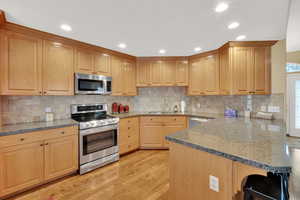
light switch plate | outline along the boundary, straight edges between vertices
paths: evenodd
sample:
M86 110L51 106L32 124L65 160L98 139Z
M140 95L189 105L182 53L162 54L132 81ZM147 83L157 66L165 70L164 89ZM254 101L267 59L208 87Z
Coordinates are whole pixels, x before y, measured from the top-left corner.
M261 109L259 109L263 112L266 112L266 106L261 106Z
M52 112L52 108L50 107L46 107L45 110L45 112Z
M210 175L209 178L209 188L214 191L217 192L219 192L219 179L217 177Z

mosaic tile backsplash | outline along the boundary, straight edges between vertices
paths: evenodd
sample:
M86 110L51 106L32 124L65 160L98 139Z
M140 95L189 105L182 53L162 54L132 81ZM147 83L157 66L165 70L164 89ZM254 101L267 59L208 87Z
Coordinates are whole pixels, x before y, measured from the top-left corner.
M3 120L4 124L11 124L45 120L45 108L51 107L56 119L63 119L70 118L70 105L73 104L98 103L107 103L110 109L112 103L116 102L131 106L130 107L130 111L171 111L175 105L179 105L182 99L186 102L188 111L198 112L223 113L226 107L238 110L239 114L243 116L243 111L250 105L253 111L259 111L262 106L276 106L280 107L280 113L275 113L275 118L282 119L284 116L283 110L284 106L284 94L268 95L254 95L250 97L250 104L248 96L186 96L186 88L182 87L159 87L155 88L139 88L139 95L134 97L119 97L107 96L89 95L67 96L7 96L3 97L4 102L3 113Z

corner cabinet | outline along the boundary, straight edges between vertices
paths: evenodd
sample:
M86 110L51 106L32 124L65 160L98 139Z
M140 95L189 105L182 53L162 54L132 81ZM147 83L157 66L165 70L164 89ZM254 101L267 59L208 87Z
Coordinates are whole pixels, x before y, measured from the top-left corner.
M112 95L115 96L135 96L137 95L136 82L136 66L134 61L128 60L113 56L112 59Z
M0 198L11 194L20 192L38 185L40 185L74 172L78 169L78 126L69 127L39 131L21 134L0 137Z
M42 93L41 77L42 69L42 40L27 35L5 31L1 31L0 34L0 69L1 81L0 85L1 87L0 94L5 95L41 95Z
M137 87L145 87L168 86L188 86L188 61L182 58L163 58L165 57L152 58L144 57L137 60Z
M219 93L219 55L217 54L212 54L210 55L190 60L190 83L188 89L188 95L218 95Z

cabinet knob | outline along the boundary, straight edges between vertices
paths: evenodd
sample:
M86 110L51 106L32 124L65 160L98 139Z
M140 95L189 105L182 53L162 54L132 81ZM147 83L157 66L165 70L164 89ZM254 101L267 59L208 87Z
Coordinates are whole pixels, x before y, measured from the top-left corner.
M45 143L45 145L48 145L50 143Z
M44 144L40 144L40 146L44 146Z
M39 94L42 94L42 91L39 91Z
M64 130L63 132L62 130L61 134L65 134Z
M24 141L26 139L22 138L21 137L20 141Z
M128 130L130 130L130 127L128 127Z

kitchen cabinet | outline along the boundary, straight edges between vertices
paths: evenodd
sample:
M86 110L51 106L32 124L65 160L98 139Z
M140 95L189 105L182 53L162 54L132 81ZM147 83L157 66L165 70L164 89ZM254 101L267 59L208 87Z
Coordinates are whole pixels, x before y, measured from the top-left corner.
M203 58L202 58L191 61L190 60L190 65L189 78L188 95L204 95L205 93L205 78L206 80L205 73L205 63Z
M186 121L186 117L184 116L151 116L149 117L141 117L140 134L140 144L141 148L150 149L162 148L164 149L168 148L169 143L168 142L165 138L165 136L178 131L185 129L187 126Z
M42 78L43 92L44 95L74 95L74 75L73 77L74 69L74 50L72 46L65 45L60 43L49 41L44 41L43 56L43 74Z
M159 58L141 58L137 60L137 87L166 86L188 86L188 61L181 58L175 59L162 58L158 57Z
M92 74L94 73L94 56L95 52L89 49L81 48L77 48L76 51L76 63L75 70L77 73L81 73Z
M168 86L175 86L176 66L176 61L163 61L162 63L162 67L161 72L162 76L161 85Z
M78 167L78 136L76 135L71 135L73 136L69 136L58 138L47 140L46 139L44 143L45 167L45 180L50 180L54 178L59 177L65 174L67 174L73 171L76 171Z
M4 148L0 149L0 197L23 189L29 187L39 184L43 181L43 147L41 146L42 142L35 142L33 143L25 144L14 146Z
M111 76L111 56L107 54L103 53L96 53L94 56L94 72L98 75Z
M137 95L136 84L136 67L134 62L132 61L125 60L117 57L113 57L112 60L112 95L115 96L133 96Z
M175 78L175 82L176 86L188 86L188 61L186 60L179 60L181 61L176 61L176 70L175 74L176 74Z
M128 118L120 119L120 130L119 134L120 140L119 138L120 148L120 153L121 155L137 149L138 149L140 145L139 144L140 137L139 136L139 118L137 117L131 117L133 118Z
M188 90L188 94L191 95L215 95L219 94L219 59L218 54L212 54L210 55L198 58L194 60L191 60L190 71L190 82Z
M42 92L41 80L42 64L42 40L28 35L6 31L1 30L0 35L0 66L1 64L0 71L1 80L0 87L1 85L0 95L40 95Z
M270 94L271 90L271 62L270 47L273 43L266 43L266 44L262 42L262 44L258 43L250 43L246 45L240 46L237 44L230 45L226 47L222 47L220 50L220 93L223 94L239 95L258 94Z
M137 81L136 86L138 87L142 87L151 86L151 61L137 61L137 70L136 79Z
M74 172L78 169L78 126L69 127L46 130L0 137L0 197L6 196L13 193L16 193L25 189L33 187Z
M217 54L213 54L204 58L205 72L205 78L204 76L205 84L204 82L205 88L205 94L208 95L215 95L219 94L219 55Z

